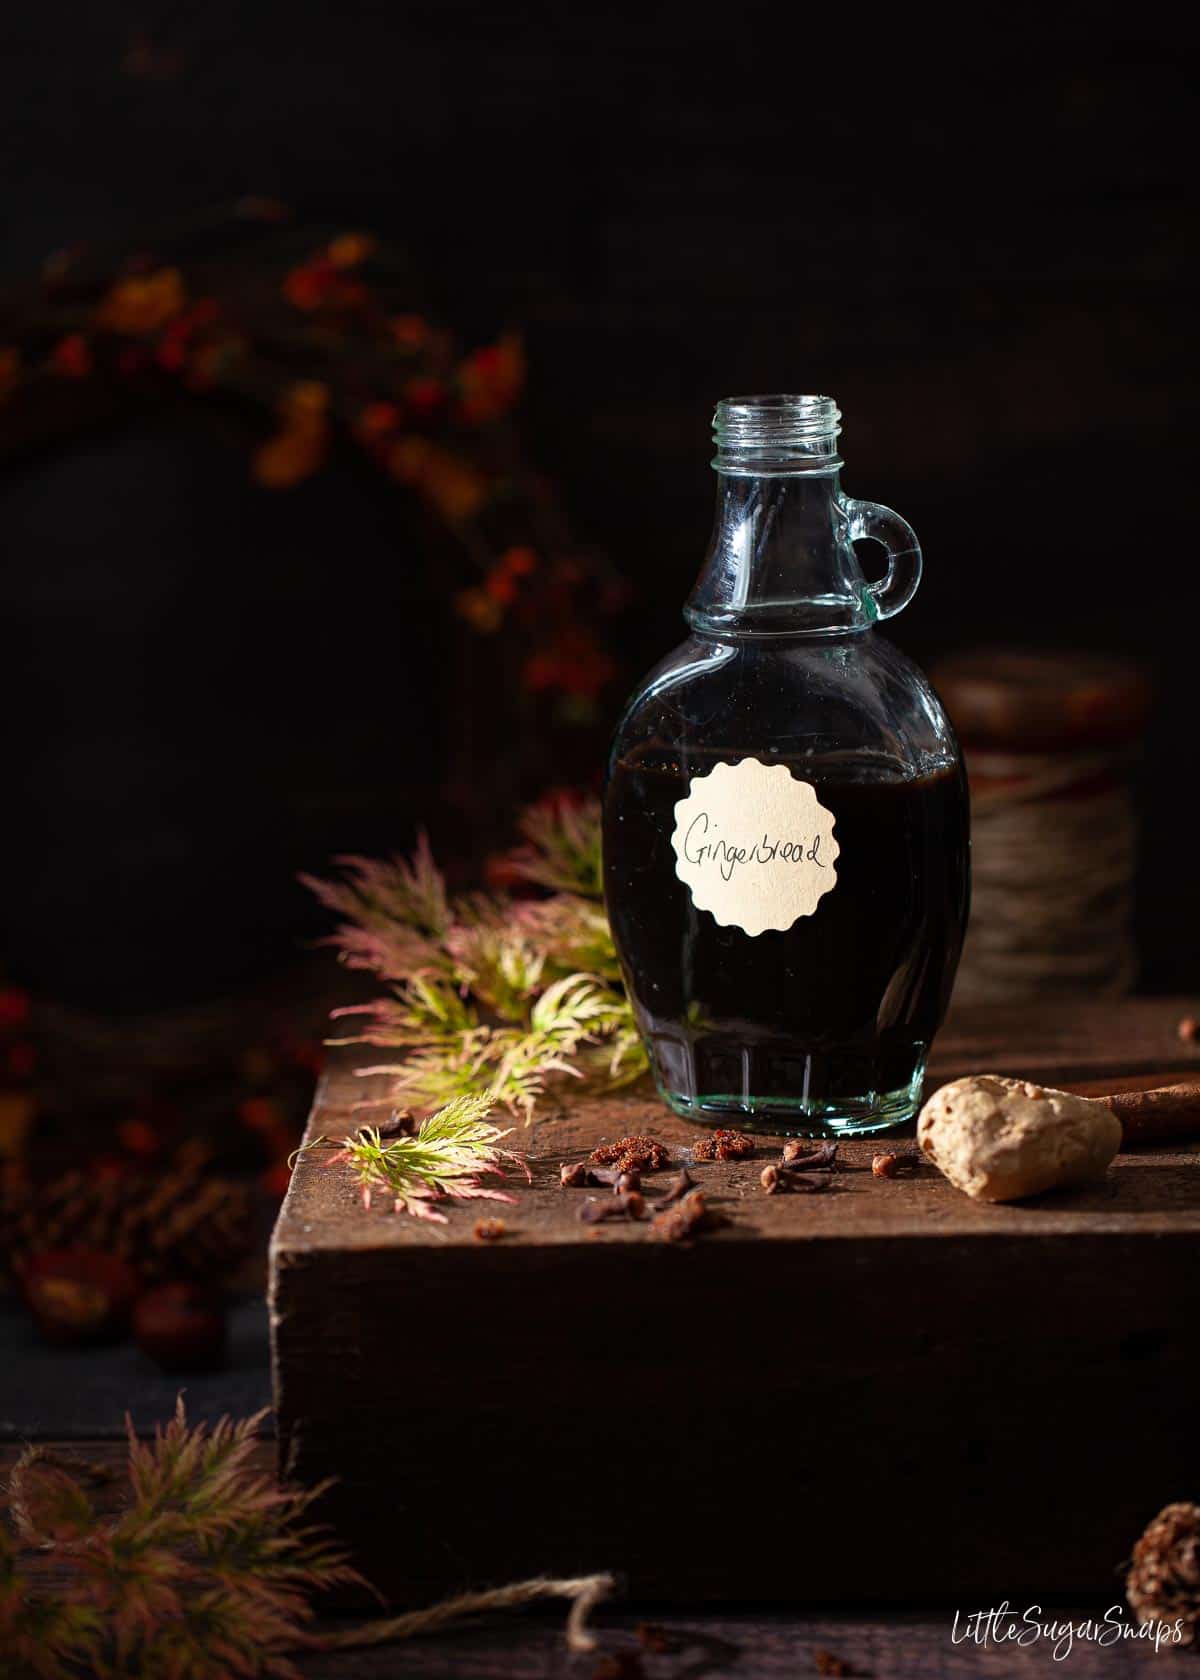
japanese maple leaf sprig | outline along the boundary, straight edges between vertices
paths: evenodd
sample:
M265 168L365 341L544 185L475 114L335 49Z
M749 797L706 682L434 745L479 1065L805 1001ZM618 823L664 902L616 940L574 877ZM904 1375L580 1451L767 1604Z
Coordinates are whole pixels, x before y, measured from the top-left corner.
M343 918L331 939L346 966L374 972L388 988L385 996L333 1012L341 1019L357 1018L361 1031L333 1043L364 1044L403 1052L394 1062L355 1070L391 1078L390 1096L379 1103L436 1105L458 1096L483 1095L529 1122L552 1082L568 1075L610 1089L642 1076L647 1066L601 898L600 803L589 799L575 806L559 798L536 805L521 818L522 845L505 860L516 879L540 887L546 896L513 898L499 892L449 895L424 835L411 859L342 858L343 879L327 881L303 877L324 905Z
M95 1468L38 1447L26 1448L13 1470L8 1489L8 1523L0 1521L0 1675L55 1680L265 1680L299 1680L299 1671L287 1654L311 1645L316 1596L333 1585L365 1584L328 1532L305 1521L305 1513L327 1484L303 1491L282 1486L256 1466L256 1434L267 1413L236 1422L189 1425L180 1399L173 1419L147 1440L137 1439L127 1418L129 1445L122 1500L114 1514L103 1514L92 1501ZM54 1552L55 1574L28 1570L30 1554Z
M396 1212L439 1223L448 1223L446 1216L436 1205L439 1201L484 1199L511 1202L516 1199L503 1191L479 1182L484 1174L503 1174L505 1162L528 1170L519 1154L500 1145L509 1132L499 1129L485 1118L495 1105L492 1096L458 1096L421 1123L413 1134L385 1138L377 1128L366 1127L342 1140L328 1164L347 1163L359 1181L364 1207L370 1207L375 1192L389 1197Z

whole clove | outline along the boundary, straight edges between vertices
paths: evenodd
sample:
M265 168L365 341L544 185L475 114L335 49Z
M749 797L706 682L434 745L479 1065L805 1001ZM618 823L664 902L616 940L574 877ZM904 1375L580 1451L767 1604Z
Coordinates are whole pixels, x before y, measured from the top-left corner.
M598 1198L589 1198L579 1207L579 1218L584 1222L591 1224L613 1219L641 1219L645 1211L644 1197L636 1190Z
M693 1159L697 1161L725 1161L744 1158L753 1155L755 1147L754 1140L745 1134L733 1129L719 1128L708 1137L700 1140L693 1149Z
M656 1205L661 1209L678 1202L695 1186L696 1182L685 1167L676 1175L666 1183L665 1192L659 1199Z
M636 1170L623 1171L617 1168L593 1167L586 1161L560 1165L560 1181L563 1188L575 1188L591 1186L608 1188L624 1193L641 1189L640 1176Z
M882 1178L893 1178L915 1172L919 1164L919 1157L912 1152L901 1154L893 1153L877 1154L872 1159L872 1172L874 1176Z
M816 1194L831 1190L831 1179L827 1173L797 1171L783 1164L765 1166L759 1178L766 1194L789 1193Z
M709 1226L714 1222L706 1203L704 1192L700 1189L693 1189L674 1205L656 1214L653 1221L653 1234L662 1241L685 1241Z
M635 1169L624 1170L616 1167L603 1167L587 1166L587 1182L593 1185L611 1188L618 1192L641 1189L640 1173Z
M381 1139L415 1135L417 1128L416 1119L410 1110L393 1110L389 1117L379 1122L377 1126L360 1129L358 1135L361 1139L367 1130L376 1131Z
M782 1150L781 1159L783 1165L798 1170L835 1170L838 1147L837 1142L826 1142L814 1145L808 1140L797 1139L785 1143Z
M665 1146L650 1137L642 1135L632 1135L598 1146L588 1157L588 1165L615 1167L619 1172L638 1171L656 1171L670 1164L670 1156Z

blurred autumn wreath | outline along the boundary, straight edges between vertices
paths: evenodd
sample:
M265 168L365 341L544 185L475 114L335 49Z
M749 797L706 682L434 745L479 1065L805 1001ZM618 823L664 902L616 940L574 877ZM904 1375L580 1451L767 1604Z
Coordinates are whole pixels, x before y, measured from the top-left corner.
M465 351L451 332L414 305L419 290L404 256L361 232L313 240L289 228L285 208L268 200L250 199L159 234L145 250L111 257L84 247L62 250L48 261L38 282L0 303L0 458L147 407L189 401L243 417L257 436L250 456L253 479L266 490L285 491L307 480L337 456L357 455L415 497L436 536L436 550L455 556L446 582L455 613L473 637L504 640L501 676L559 723L591 723L616 667L596 628L624 602L624 586L611 570L575 542L551 488L526 462L509 419L526 380L520 335L507 331L495 342Z
M411 845L418 823L431 826L453 886L470 878L511 829L514 809L552 784L594 776L618 672L604 626L625 602L621 579L575 538L550 483L529 464L512 419L527 372L516 332L465 345L445 324L404 250L362 233L305 231L270 201L252 200L160 230L137 250L78 247L57 253L34 280L0 298L0 438L14 631L8 716L19 721L24 766L3 862L14 891L0 926L4 969L30 1022L8 1048L0 1019L0 1111L9 1102L12 1138L1 1137L0 1250L23 1264L56 1247L110 1250L172 1289L219 1271L208 1250L239 1222L209 1230L213 1185L257 1172L275 1196L312 1073L276 1044L276 1014L317 1021L341 993L312 997L296 942L319 927L293 877L343 845L367 852ZM183 1188L199 1197L183 1246L177 1220ZM17 1061L38 1042L37 1088ZM211 1176L197 1180L195 1138L204 1142ZM75 1272L49 1279L59 1296L81 1283Z

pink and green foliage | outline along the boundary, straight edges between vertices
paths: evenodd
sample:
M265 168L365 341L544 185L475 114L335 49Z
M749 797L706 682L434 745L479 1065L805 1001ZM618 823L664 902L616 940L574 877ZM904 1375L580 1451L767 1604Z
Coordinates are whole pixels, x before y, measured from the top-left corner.
M599 803L596 799L574 800L552 796L529 807L520 817L519 828L524 842L510 855L510 864L520 877L555 892L574 894L599 902L602 898L602 856Z
M529 1121L550 1080L568 1076L616 1086L641 1076L647 1065L625 993L602 899L599 804L558 799L533 806L521 819L522 844L505 860L511 877L544 889L541 898L475 893L449 897L424 836L411 859L342 858L342 880L304 879L321 901L343 919L331 939L347 966L372 972L389 987L385 996L337 1014L362 1017L362 1031L343 1041L404 1050L403 1061L359 1071L391 1075L391 1104L439 1105L466 1096L485 1096Z
M507 1165L516 1165L530 1175L520 1155L502 1146L507 1133L488 1122L487 1115L494 1105L491 1096L458 1096L428 1118L412 1133L385 1141L378 1130L366 1126L343 1140L326 1164L347 1164L358 1179L364 1208L370 1208L374 1194L381 1191L391 1202L394 1211L441 1224L449 1223L436 1204L444 1200L493 1200L511 1202L516 1198L479 1181L487 1174L503 1175ZM328 1141L320 1138L301 1149L301 1154Z
M87 1468L50 1460L29 1448L14 1470L9 1493L10 1526L0 1523L0 1676L17 1680L240 1680L244 1677L297 1677L289 1655L307 1644L313 1595L335 1585L363 1583L323 1531L301 1520L320 1489L302 1491L281 1487L254 1467L255 1432L264 1415L189 1428L181 1399L172 1421L142 1442L129 1430L128 1487L118 1512L100 1515L83 1483ZM40 1571L29 1566L29 1552L55 1553L54 1591L38 1591Z
M300 877L325 906L343 919L331 939L348 967L370 970L389 982L402 982L415 972L438 964L440 948L452 924L444 881L434 861L427 837L422 833L411 861L400 857L375 860L349 854L334 860L345 872L341 881L328 881L306 875Z

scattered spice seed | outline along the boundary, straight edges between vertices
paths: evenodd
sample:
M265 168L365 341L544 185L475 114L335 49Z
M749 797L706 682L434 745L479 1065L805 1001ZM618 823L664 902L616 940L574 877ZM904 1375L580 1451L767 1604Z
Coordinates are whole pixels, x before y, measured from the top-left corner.
M645 1680L646 1672L640 1655L636 1650L628 1649L607 1654L598 1661L593 1671L592 1680Z
M644 1198L639 1192L633 1191L601 1198L588 1198L579 1209L579 1218L585 1223L596 1223L611 1219L642 1219L645 1209Z
M653 1221L653 1232L656 1237L665 1241L685 1241L714 1222L707 1207L703 1190L693 1189L675 1205L656 1214Z
M637 1171L656 1171L670 1164L670 1156L664 1145L645 1135L630 1135L610 1143L602 1144L592 1151L587 1160L591 1165L616 1167L620 1172Z
M753 1155L755 1147L754 1140L738 1130L719 1128L708 1137L700 1140L693 1150L693 1159L699 1161L725 1161L744 1158Z
M820 1675L830 1677L851 1677L854 1671L846 1660L819 1647L814 1653L814 1661L816 1672Z
M815 1145L806 1140L793 1140L783 1145L781 1161L785 1166L802 1170L835 1170L838 1147L837 1142L827 1142Z
M677 1202L683 1198L689 1190L695 1187L696 1182L685 1167L681 1169L677 1175L667 1182L664 1195L659 1199L656 1205L660 1208L664 1208Z
M473 1233L476 1239L482 1241L498 1241L507 1235L507 1227L504 1219L494 1218L485 1218L480 1220L475 1224Z
M677 1652L682 1649L682 1643L676 1635L664 1627L654 1624L640 1623L637 1628L636 1632L639 1643L644 1650L656 1654L669 1654Z
M1200 1037L1200 1022L1191 1016L1180 1019L1177 1028L1177 1034L1180 1040L1185 1043L1195 1043Z

